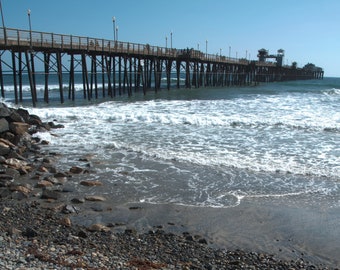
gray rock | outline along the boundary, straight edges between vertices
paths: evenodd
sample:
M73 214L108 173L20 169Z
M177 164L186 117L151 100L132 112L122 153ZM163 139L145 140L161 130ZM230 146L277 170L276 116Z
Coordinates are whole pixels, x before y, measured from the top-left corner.
M56 200L60 198L61 196L60 192L52 190L44 189L46 190L43 190L41 197L43 199L49 199Z
M12 182L13 184L14 179L13 176L6 174L0 174L0 187L6 187L10 185Z
M8 121L4 118L0 118L0 133L2 133L8 131L9 131L9 125Z
M32 238L38 236L38 232L34 229L30 227L25 228L27 229L21 234L24 236L29 237L27 238Z

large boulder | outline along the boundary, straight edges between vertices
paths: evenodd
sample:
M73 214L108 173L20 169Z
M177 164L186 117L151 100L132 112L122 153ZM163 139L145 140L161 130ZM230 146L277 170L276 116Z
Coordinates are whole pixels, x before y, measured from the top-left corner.
M10 115L7 117L6 117L9 122L25 122L23 118L21 116L16 110L12 109L10 112Z
M21 108L20 107L17 111L18 114L23 118L24 122L28 123L29 119L30 116L28 111L24 109Z
M9 125L8 121L4 118L0 118L0 133L2 133L8 131L9 131Z
M22 122L11 122L9 126L11 132L15 134L15 135L19 135L21 136L28 132L29 126L29 124Z
M4 118L10 116L10 112L9 108L5 105L7 104L1 103L0 104L0 118Z

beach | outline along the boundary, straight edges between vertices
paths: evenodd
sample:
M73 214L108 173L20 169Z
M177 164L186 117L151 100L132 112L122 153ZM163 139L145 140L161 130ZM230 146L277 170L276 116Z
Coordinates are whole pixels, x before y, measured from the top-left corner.
M91 195L94 189L102 187L103 183L99 180L83 180L85 175L95 177L95 168L72 166L66 171L59 170L57 161L63 154L49 151L48 142L35 139L29 135L29 129L26 125L27 131L20 134L17 146L2 138L2 152L6 142L12 148L3 156L0 195L0 265L2 269L245 269L335 269L339 262L337 255L337 241L339 216L336 210L319 213L314 209L297 207L293 208L261 202L257 204L244 202L235 207L227 208L192 207L169 204L159 204L155 205L146 203L117 204L107 196ZM31 117L24 111L20 111L26 115L33 134L38 130L46 132L53 132L53 127L64 128L51 123L43 123L38 116ZM70 189L69 182L82 186L88 191ZM12 164L15 153L18 161L26 161L19 166ZM10 111L10 119L19 118L15 111ZM19 154L19 148L22 144L28 146ZM80 162L92 163L85 156ZM12 128L9 132L16 132Z
M33 198L18 201L9 197L1 199L0 234L0 253L2 269L336 269L339 264L336 238L332 238L327 227L327 234L315 234L315 226L333 226L333 233L338 235L338 227L330 222L321 224L318 218L313 222L313 214L304 212L303 216L299 216L302 212L295 209L278 208L271 206L243 206L222 211L215 209L191 209L186 207L138 205L122 206L101 211L85 211L91 204L84 207L63 200L63 196L57 200ZM110 216L108 223L105 217Z
M84 101L77 104L50 104L35 108L5 102L23 115L7 113L2 121L1 162L0 255L3 269L46 269L224 269L337 269L339 265L338 252L339 234L339 98L338 79L327 78L322 81L303 81L266 84L255 87L160 91L159 93L91 102ZM51 88L51 96L58 94L57 88Z

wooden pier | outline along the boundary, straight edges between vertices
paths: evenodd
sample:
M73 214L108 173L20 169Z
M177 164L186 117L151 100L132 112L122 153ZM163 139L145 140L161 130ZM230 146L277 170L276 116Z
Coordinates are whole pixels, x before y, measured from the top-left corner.
M232 58L220 55L206 54L200 51L192 49L177 49L103 39L5 28L0 28L0 86L1 96L5 99L4 82L4 76L8 74L12 75L14 89L15 103L23 102L23 75L28 76L33 106L38 102L36 84L36 74L44 74L44 101L49 103L49 79L51 75L57 76L61 103L67 98L75 101L75 74L80 73L82 78L83 88L83 98L88 99L103 97L113 97L124 94L131 96L135 91L141 91L145 94L150 89L157 91L162 88L170 89L172 87L180 88L219 87L249 85L264 82L311 79L323 79L323 70L310 64L303 68L297 68L296 65L290 66L279 65L275 62L257 61ZM69 86L65 90L65 84Z

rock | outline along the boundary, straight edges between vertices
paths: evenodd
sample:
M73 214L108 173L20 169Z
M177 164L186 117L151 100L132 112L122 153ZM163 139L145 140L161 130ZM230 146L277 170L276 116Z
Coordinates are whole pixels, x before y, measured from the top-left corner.
M67 178L68 176L68 174L62 172L58 172L54 174L54 177L59 178Z
M13 143L13 144L17 144L18 142L17 136L16 136L12 133L8 131L7 132L1 133L1 137Z
M64 128L64 125L60 124L56 124L53 122L48 122L48 125L52 128L56 129L60 128Z
M10 175L4 174L0 174L0 187L5 187L9 186L12 182L13 184L14 178Z
M38 232L34 229L30 227L27 227L25 231L21 234L26 237L31 238L38 236Z
M15 145L8 140L4 138L0 138L0 142L6 145L11 148L17 148L16 145Z
M207 240L203 238L201 238L201 240L200 238L198 242L201 244L208 244Z
M49 199L56 200L60 198L61 196L61 194L59 192L51 190L46 189L44 190L43 191L41 197L43 199Z
M80 185L92 187L90 186L102 186L102 182L98 181L93 181L83 180L85 181L81 181L80 184Z
M18 110L17 108L17 113L21 116L24 121L25 122L27 123L29 119L29 112L27 110L20 108Z
M65 178L57 178L50 175L51 176L47 176L43 179L50 182L55 185L61 185L65 183L66 183L67 179Z
M31 114L30 116L29 114L28 122L27 120L28 124L37 126L41 126L42 124L42 122L39 116Z
M6 164L11 167L15 169L19 169L28 165L29 164L25 161L14 158L7 158L5 164Z
M193 236L189 235L184 238L188 241L194 241L194 240Z
M93 206L92 205L91 209L96 212L103 212L104 210L105 209L101 206L97 205Z
M138 206L132 206L128 208L131 210L139 210L143 208L139 206Z
M43 162L44 163L51 164L53 162L51 158L47 157L43 157L42 163Z
M84 172L84 169L81 168L76 166L74 166L70 168L70 172L74 174L80 174Z
M88 237L86 232L85 231L80 229L77 235L79 236L77 237L86 238Z
M0 156L4 156L8 155L11 151L11 148L7 145L1 142L0 143Z
M11 228L8 228L7 232L10 236L22 234L22 231L14 227L9 227Z
M0 155L0 164L4 164L6 160L6 158Z
M60 224L67 227L71 227L72 223L70 219L71 218L65 217L60 220Z
M8 121L11 122L25 122L25 120L21 116L16 110L12 110L11 109L10 114L7 118Z
M9 124L7 120L3 118L0 118L0 133L2 133L8 131L9 131Z
M90 196L85 196L85 200L90 201L105 201L107 200L103 197L99 196L94 196L88 195Z
M21 185L13 185L15 186L11 186L10 189L13 193L15 191L20 192L27 195L28 194L31 192L31 189Z
M42 180L40 181L36 184L37 189L38 188L44 188L53 186L53 183L49 182L51 181Z
M78 210L75 206L71 205L65 205L62 210L62 213L67 214L73 213L77 213L79 212L79 208Z
M85 199L83 198L74 198L70 201L73 203L78 204L86 202L85 201Z
M44 166L40 166L37 170L40 172L44 173L48 173L49 172L48 168L47 168Z
M0 103L0 118L4 118L9 116L10 114L10 110L7 106L6 104L2 103Z
M61 191L64 193L68 193L75 192L76 191L74 187L68 186L64 186L66 187L63 187Z
M30 196L26 193L21 192L17 191L14 191L13 193L12 191L11 198L14 200L20 201L21 200L27 199Z
M137 234L137 230L133 228L127 228L125 231L126 234Z
M11 122L9 126L10 131L17 135L21 135L20 136L27 132L29 128L29 124L21 122Z
M7 154L7 158L14 158L20 160L25 160L25 159L21 154L21 152L26 151L22 148L19 148L15 151L11 149L11 151Z
M12 195L10 191L10 189L9 191L6 187L6 189L0 189L0 198L5 199L3 198L8 198Z
M110 230L109 228L104 225L100 224L95 224L91 225L91 226L87 228L90 232L106 232Z
M10 168L6 168L5 174L7 174L11 176L15 179L18 179L16 178L20 177L20 173L15 169L8 167Z

